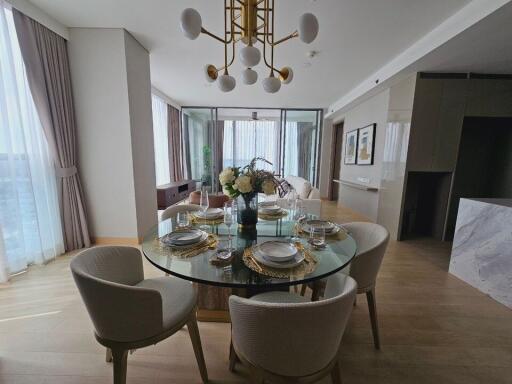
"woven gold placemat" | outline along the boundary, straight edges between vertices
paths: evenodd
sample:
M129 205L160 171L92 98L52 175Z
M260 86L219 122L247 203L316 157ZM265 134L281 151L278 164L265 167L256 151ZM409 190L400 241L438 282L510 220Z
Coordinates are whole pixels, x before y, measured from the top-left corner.
M222 224L224 221L224 217L222 216L218 218L212 219L206 219L200 218L192 214L189 216L192 223L195 224L215 225Z
M284 210L283 210L276 214L267 214L259 212L258 211L258 216L260 219L267 220L278 220L287 216L288 214L288 212Z
M155 250L162 251L171 251L173 256L183 258L187 258L195 256L200 254L210 249L216 249L218 242L218 238L213 234L208 234L208 237L204 240L192 246L184 248L180 247L180 248L167 245L162 242L161 239L155 239L152 245Z
M344 240L347 238L347 234L345 230L342 228L337 233L331 234L327 233L325 234L326 238L331 239L340 240ZM311 233L304 231L300 226L299 229L299 235L302 237L309 237Z
M269 267L257 262L253 255L252 247L244 249L243 260L245 265L250 269L264 275L276 278L282 278L286 279L295 276L304 276L311 273L316 269L317 261L315 257L306 249L302 245L298 248L304 253L305 261L293 268L287 269L281 269Z

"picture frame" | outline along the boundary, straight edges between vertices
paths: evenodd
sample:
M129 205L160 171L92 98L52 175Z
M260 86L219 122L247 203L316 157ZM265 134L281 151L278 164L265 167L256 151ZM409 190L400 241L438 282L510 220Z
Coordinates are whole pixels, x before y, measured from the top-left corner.
M358 130L357 160L356 161L358 165L374 165L375 138L376 128L376 123L374 123L359 129Z
M345 134L345 145L344 164L349 165L355 165L357 161L358 143L358 134L359 132L357 128L356 130L350 131Z

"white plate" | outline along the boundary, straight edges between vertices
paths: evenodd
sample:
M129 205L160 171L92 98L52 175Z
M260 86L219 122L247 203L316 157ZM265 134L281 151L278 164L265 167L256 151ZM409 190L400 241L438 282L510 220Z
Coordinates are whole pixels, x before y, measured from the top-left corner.
M183 231L172 232L162 237L161 240L164 244L172 247L183 248L190 246L193 246L205 240L209 236L206 232L194 229L189 232L198 232L199 238L194 236L195 240L192 241L192 236L186 236L188 240L184 239L181 235L186 233ZM188 234L189 231L186 232Z
M194 216L204 219L212 219L219 218L223 216L223 210L219 208L209 208L205 211L207 212L199 211L194 212Z
M288 261L294 258L298 252L296 247L290 243L286 242L278 241L269 241L256 245L254 248L254 252L271 261L280 263Z
M258 252L253 251L253 254L256 261L266 266L278 269L288 269L293 268L301 264L305 260L304 256L301 252L297 252L293 258L293 259L289 260L285 262L275 262L268 259Z
M260 207L260 212L263 213L271 214L273 213L275 214L281 211L281 207L280 207L276 205L272 205L268 206Z

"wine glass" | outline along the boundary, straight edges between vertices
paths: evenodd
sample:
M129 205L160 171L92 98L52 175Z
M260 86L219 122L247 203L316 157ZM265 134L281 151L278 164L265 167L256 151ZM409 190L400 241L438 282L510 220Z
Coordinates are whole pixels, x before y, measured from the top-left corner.
M295 210L297 202L297 194L295 190L292 190L288 193L287 198L287 208L291 211Z
M233 218L233 212L232 207L233 207L231 202L226 202L224 205L224 224L227 226L228 230L228 247L230 251L232 248L231 239L232 241L231 234L231 227L233 223L234 219Z
M189 212L178 212L177 215L177 222L178 228L184 228L189 226L190 225L189 216Z
M300 201L297 201L295 209L293 212L293 214L292 218L294 222L293 231L292 242L296 242L300 241L299 233L300 229L300 222L303 218L305 214L304 213L304 209Z
M200 199L200 207L203 214L202 220L206 220L207 218L207 211L209 207L209 199L208 192L204 186L201 190ZM200 226L201 229L206 230L208 229L208 225L204 224Z

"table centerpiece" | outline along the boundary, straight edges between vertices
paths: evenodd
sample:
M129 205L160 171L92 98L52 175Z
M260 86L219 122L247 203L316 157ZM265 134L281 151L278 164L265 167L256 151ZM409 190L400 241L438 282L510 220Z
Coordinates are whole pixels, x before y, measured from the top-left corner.
M257 161L261 161L267 164L272 165L273 164L264 158L256 157L247 165L243 167L227 167L220 173L219 178L224 193L236 201L237 207L237 223L245 227L255 226L258 221L258 194L273 195L277 190L280 196L284 195L285 191L283 182L278 179L278 175L271 171L256 168Z

